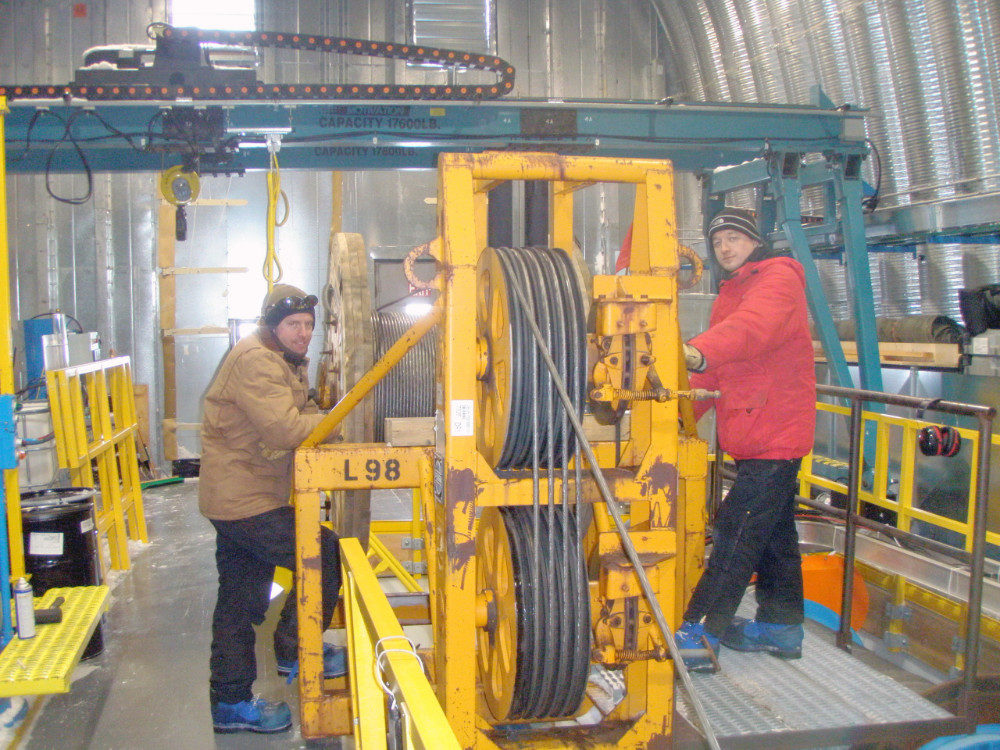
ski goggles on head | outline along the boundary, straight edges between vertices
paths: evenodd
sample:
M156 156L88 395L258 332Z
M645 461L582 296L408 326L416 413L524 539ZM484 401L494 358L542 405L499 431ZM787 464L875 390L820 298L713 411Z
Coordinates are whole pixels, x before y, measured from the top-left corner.
M296 296L290 296L280 299L269 305L265 312L264 319L268 325L275 325L289 315L301 312L314 312L315 307L318 302L318 298L314 295L308 295L304 297Z
M308 295L304 297L294 296L286 297L276 301L269 306L268 311L275 309L279 309L290 313L308 311L313 309L318 302L318 298L314 295Z

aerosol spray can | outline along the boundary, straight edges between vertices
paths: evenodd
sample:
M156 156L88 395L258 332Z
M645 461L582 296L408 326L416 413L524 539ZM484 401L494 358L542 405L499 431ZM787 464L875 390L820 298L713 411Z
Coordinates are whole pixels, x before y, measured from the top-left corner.
M15 603L17 632L20 639L26 640L35 637L35 621L33 588L24 577L20 577L13 589Z

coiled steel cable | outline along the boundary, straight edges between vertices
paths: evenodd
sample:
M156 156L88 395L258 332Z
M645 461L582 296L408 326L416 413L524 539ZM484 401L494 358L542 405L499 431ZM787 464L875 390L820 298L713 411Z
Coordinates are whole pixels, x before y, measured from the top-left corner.
M385 419L391 417L433 417L435 410L435 366L437 338L436 329L423 337L374 388L374 438L376 442L385 442ZM378 361L385 353L416 321L417 317L399 312L373 312L372 316L374 361Z

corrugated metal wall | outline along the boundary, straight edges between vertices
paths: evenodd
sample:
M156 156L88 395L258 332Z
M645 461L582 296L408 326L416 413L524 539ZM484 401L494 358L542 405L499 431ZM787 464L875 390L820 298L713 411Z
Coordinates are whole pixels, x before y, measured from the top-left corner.
M87 200L75 205L54 200L50 195L79 200L88 194L88 183L84 176L8 177L8 203L12 317L15 321L58 310L75 317L85 330L100 332L104 355L131 355L138 382L150 385L151 394L159 391L158 359L159 352L156 316L155 232L156 198L154 175L130 175L94 175ZM148 24L163 17L165 0L113 0L103 3L38 2L15 0L0 5L0 74L4 80L70 81L87 48L112 41L142 41ZM15 330L16 362L23 387L23 342L19 325Z
M1000 188L1000 3L969 0L786 0L651 0L662 21L669 51L678 75L669 82L667 93L675 98L809 104L810 86L817 83L836 104L849 104L869 109L866 131L882 158L881 206L888 207L989 193ZM996 275L985 277L970 274L964 258L971 253L989 258L987 265L994 266L999 250L996 246L922 245L911 256L890 255L873 264L874 286L883 290L873 299L878 316L908 312L944 313L960 319L957 289L999 280ZM846 291L837 263L823 265L825 289ZM829 297L835 316L850 317L845 296ZM865 166L870 183L875 183L874 159Z
M889 205L1000 188L997 104L1000 81L1000 8L994 3L959 0L497 0L497 52L518 67L516 97L643 99L663 98L807 103L810 85L818 82L834 100L870 107L869 136L882 152L884 201ZM137 380L161 392L156 255L158 198L155 174L95 176L90 199L77 206L52 200L46 188L63 197L82 197L88 189L84 177L9 177L14 318L24 318L57 309L73 314L86 329L100 331L106 352L132 355ZM247 274L178 276L180 326L225 325L227 318L253 316L264 284L259 272L263 256L264 176L254 173L241 178L205 178L204 196L246 200L246 206L204 207L189 211L190 239L178 246L177 265L246 266ZM10 0L0 5L0 79L11 82L69 82L86 48L101 44L147 42L146 24L167 19L167 0L113 0L80 4L59 0ZM343 175L343 230L362 232L374 257L397 258L435 233L435 176L429 172L354 172ZM996 245L923 247L918 254L873 256L876 314L925 311L958 315L955 290L963 284L996 281L999 261ZM406 17L403 0L257 1L260 27L380 39L404 40ZM333 194L330 174L285 173L281 180L293 208L288 224L278 232L285 279L318 290L326 278L326 248ZM416 82L438 75L421 68L284 51L261 55L264 81L344 80ZM610 188L581 192L577 237L596 269L608 270L631 215L631 191ZM178 359L184 375L178 391L178 420L197 421L199 400L226 343L219 337L190 336L178 342ZM699 188L690 178L679 179L678 212L682 239L694 243L700 235ZM849 315L839 263L823 262L823 272L835 318ZM158 431L153 425L154 454L160 455ZM186 440L181 447L196 453L197 441Z
M91 198L75 206L49 198L44 176L9 177L13 318L21 319L58 309L75 317L85 329L99 331L106 352L132 356L135 380L149 385L153 400L152 453L162 459L159 425L163 383L158 312L157 224L160 202L154 174L95 175ZM518 97L596 97L649 99L661 96L667 75L655 13L647 3L500 1L497 10L498 52L518 66ZM265 177L261 174L202 179L202 197L229 204L188 208L188 240L176 244L176 268L248 268L246 273L176 275L176 329L225 326L229 318L255 317L265 285L260 269L264 256ZM87 48L103 44L148 43L147 24L167 20L167 0L118 0L81 6L61 0L14 0L0 5L0 80L15 82L70 82ZM361 232L373 258L398 258L436 234L436 175L429 171L343 173L343 231ZM316 292L325 284L334 177L327 173L284 173L280 180L292 206L288 223L277 231L284 279ZM378 39L404 39L406 17L403 3L396 0L342 0L331 2L258 2L259 27ZM325 56L280 51L261 54L261 80L286 82L328 80L415 82L434 79L434 72L397 63L389 66L352 56ZM631 211L631 191L593 189L582 195L577 235L591 260L606 270L613 261ZM176 338L177 422L199 422L201 397L228 343L224 334L181 334ZM48 184L54 194L76 199L88 193L83 176L54 176ZM198 454L197 432L181 430L177 433L180 456ZM322 340L317 334L310 354L316 362ZM695 207L696 197L682 204Z

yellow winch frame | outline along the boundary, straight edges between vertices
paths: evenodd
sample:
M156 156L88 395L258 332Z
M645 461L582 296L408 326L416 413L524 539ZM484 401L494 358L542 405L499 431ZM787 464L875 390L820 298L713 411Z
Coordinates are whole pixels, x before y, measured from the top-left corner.
M476 576L477 518L482 508L533 504L531 478L500 478L476 447L482 419L477 402L477 381L483 349L477 341L477 264L487 244L488 193L504 181L546 181L549 185L549 246L572 251L574 192L600 182L635 184L636 188L630 264L628 274L592 278L597 340L628 334L642 337L644 362L656 374L629 387L635 392L656 390L660 397L632 400L629 433L622 443L592 442L597 463L617 501L627 506L629 536L670 629L677 626L683 606L702 568L707 447L694 434L689 403L677 398L687 388L678 318L679 247L676 232L672 167L667 161L578 157L539 153L442 154L439 161L438 238L428 245L439 266L438 285L441 290L436 445L431 449L396 449L392 484L422 487L434 646L430 672L439 702L462 748L506 747L504 735L496 730L477 683L477 635L485 607ZM660 630L646 617L637 654L623 653L605 627L603 636L592 636L592 662L623 666L627 697L599 724L580 728L578 732L533 733L529 745L552 747L641 748L665 741L672 733L674 671ZM303 630L300 649L303 736L315 736L347 722L325 715L344 704L319 695L319 624L317 492L339 481L318 478L319 450L363 461L366 453L384 468L389 451L384 445L318 446L314 443L296 459L297 519L310 530L299 538L299 607ZM587 541L601 574L589 583L593 626L608 600L643 596L642 588L586 465L582 496L594 506L594 523ZM371 487L386 486L384 473ZM327 465L345 467L342 457ZM427 472L433 460L433 489Z

